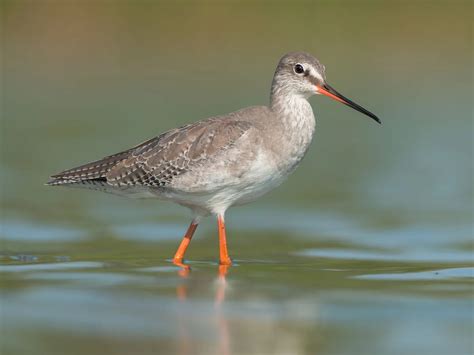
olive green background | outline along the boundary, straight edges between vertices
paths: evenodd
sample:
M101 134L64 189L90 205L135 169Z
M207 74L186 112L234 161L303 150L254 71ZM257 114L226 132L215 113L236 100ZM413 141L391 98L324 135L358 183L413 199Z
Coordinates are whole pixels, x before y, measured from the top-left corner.
M472 2L466 1L39 1L2 1L1 6L2 66L1 153L1 354L336 354L470 354L473 350L473 243ZM267 104L274 67L283 53L296 50L311 52L325 65L329 84L380 117L382 127L355 111L319 95L311 99L317 122L315 139L301 166L286 183L254 204L229 210L227 218L230 253L237 265L228 270L226 282L218 279L216 222L209 217L199 228L187 256L193 271L185 277L169 262L190 219L187 210L161 201L129 200L96 192L43 186L52 173L128 148L171 128L254 104Z

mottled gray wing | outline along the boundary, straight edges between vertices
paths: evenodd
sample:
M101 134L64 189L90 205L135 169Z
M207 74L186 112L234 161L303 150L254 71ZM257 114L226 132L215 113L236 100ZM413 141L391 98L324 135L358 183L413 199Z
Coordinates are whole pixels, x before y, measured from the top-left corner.
M89 180L105 179L106 173L114 166L121 161L129 157L134 150L147 147L152 144L154 144L159 137L155 137L138 145L132 148L103 158L77 167L66 170L51 176L51 180L46 184L51 185L55 185L72 184Z
M219 119L215 118L197 122L165 133L149 143L134 150L129 157L119 162L106 173L107 183L116 186L133 186L138 185L156 187L163 187L170 183L175 177L188 171L194 166L212 158L233 145L251 126L250 122L225 119Z

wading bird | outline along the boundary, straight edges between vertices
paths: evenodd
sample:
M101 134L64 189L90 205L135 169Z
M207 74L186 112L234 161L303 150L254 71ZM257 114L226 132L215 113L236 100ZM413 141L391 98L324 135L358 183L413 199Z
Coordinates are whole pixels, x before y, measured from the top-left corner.
M47 185L78 187L108 192L129 197L150 198L173 201L190 209L194 217L173 259L175 264L182 265L184 254L202 217L212 215L217 216L220 254L220 265L231 265L231 260L228 254L224 218L225 212L229 207L251 202L281 184L298 166L310 146L315 128L315 118L308 100L311 95L322 94L353 108L380 123L378 117L334 90L326 81L325 68L313 55L302 52L285 54L278 63L272 82L269 106L257 106L245 108L235 112L198 121L164 133L132 148L90 163L53 175Z

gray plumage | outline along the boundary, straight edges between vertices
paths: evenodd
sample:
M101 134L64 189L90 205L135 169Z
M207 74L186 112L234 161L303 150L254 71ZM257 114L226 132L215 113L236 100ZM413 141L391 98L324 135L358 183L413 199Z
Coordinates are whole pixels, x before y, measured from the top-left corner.
M252 201L282 183L298 165L307 151L312 139L315 127L315 121L312 109L307 100L326 84L325 67L307 53L297 52L284 55L278 64L272 83L270 105L250 107L225 115L206 119L166 132L135 147L90 163L53 175L47 185L89 188L134 197L151 197L174 201L192 209L196 215L223 214L228 207ZM350 101L359 110L365 110Z
M90 188L97 184L101 186L105 184L118 188L131 186L164 187L170 184L174 178L207 161L211 157L217 156L233 145L237 139L251 127L251 123L228 117L214 117L168 131L133 148L78 167L66 170L52 176L47 185L83 185ZM230 115L238 117L240 113L236 112Z

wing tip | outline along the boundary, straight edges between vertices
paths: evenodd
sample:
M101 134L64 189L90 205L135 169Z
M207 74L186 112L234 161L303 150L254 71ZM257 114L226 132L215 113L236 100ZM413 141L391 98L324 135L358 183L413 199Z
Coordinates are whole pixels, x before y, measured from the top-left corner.
M57 186L69 184L79 182L76 180L67 179L63 179L53 176L51 176L49 180L45 183L43 184L46 186Z

